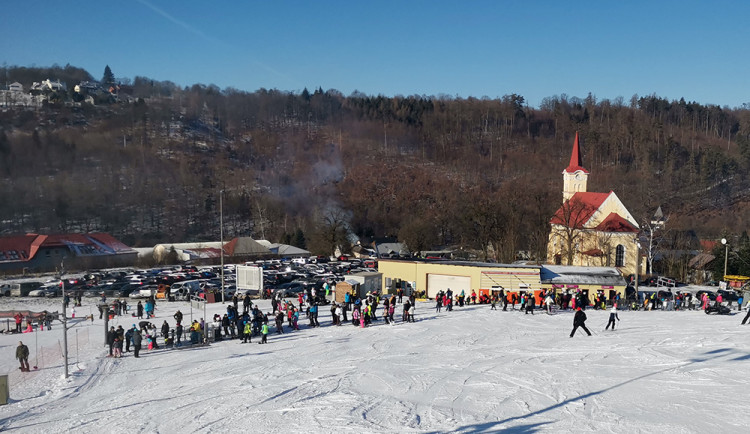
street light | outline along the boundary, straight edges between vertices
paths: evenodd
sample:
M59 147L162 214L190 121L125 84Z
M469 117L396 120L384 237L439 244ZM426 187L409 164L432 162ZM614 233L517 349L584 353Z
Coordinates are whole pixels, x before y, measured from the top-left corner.
M221 268L221 284L222 304L226 303L225 302L224 273L223 235L223 195L224 191L220 189L220 246Z
M640 257L640 253L641 245L637 238L635 239L636 251L636 263L634 284L634 288L636 301L638 301L638 283L639 279ZM627 299L627 294L625 294L625 295Z
M728 249L728 243L726 238L722 238L721 241L722 244L725 245L725 252L724 271L724 280L726 280L727 269Z

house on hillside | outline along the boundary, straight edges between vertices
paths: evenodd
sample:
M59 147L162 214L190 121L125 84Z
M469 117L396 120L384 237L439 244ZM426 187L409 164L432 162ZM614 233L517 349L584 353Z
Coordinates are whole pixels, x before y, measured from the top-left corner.
M588 170L582 167L578 133L576 133L569 165L563 171L563 204L551 218L551 228L547 250L547 263L562 265L616 267L623 275L636 274L636 265L641 259L637 242L637 236L640 230L638 223L613 191L606 193L587 192Z
M67 270L65 271L113 267L133 266L137 257L137 252L110 235L105 233L90 233L88 234L62 234L48 235L30 234L0 238L0 271L9 274L31 273Z
M23 86L22 84L18 82L15 82L8 85L8 91L13 92L17 92L22 93L23 91Z

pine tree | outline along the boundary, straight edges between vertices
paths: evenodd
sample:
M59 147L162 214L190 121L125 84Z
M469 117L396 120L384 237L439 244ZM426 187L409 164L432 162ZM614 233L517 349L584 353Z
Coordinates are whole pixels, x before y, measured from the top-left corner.
M298 228L295 233L292 241L292 245L299 248L304 249L306 248L306 240L303 231L299 228Z
M115 78L108 64L107 66L106 64L103 76L101 81L103 85L113 85L115 82Z

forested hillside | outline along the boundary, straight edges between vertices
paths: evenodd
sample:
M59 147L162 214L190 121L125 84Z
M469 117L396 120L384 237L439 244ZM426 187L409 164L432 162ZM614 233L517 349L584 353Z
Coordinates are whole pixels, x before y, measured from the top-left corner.
M164 241L216 240L219 236L219 199L222 190L226 238L243 235L275 241L306 240L306 248L327 254L349 231L361 237L397 236L415 250L451 245L488 254L487 246L494 246L496 261L512 261L519 250L530 251L535 258L544 259L549 217L561 202L562 170L567 164L575 131L580 132L584 166L590 171L589 191L615 191L639 222L647 219L661 204L673 229L693 229L700 237L718 237L724 231L740 233L750 217L747 173L750 166L750 111L649 96L610 100L552 95L537 108L529 108L520 94L491 99L438 96L372 96L356 93L346 96L335 90L291 92L262 89L251 92L200 85L185 87L138 77L124 82L114 103L104 105L72 104L73 98L36 108L3 108L0 114L0 216L2 233L81 231L107 231L135 246ZM67 81L69 94L77 82L92 77L84 70L69 68L1 68L2 75L27 87L34 81L52 77Z

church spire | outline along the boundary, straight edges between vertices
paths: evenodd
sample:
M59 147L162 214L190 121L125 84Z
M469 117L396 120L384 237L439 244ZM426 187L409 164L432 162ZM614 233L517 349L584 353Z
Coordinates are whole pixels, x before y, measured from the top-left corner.
M576 133L573 148L570 160L569 165L564 172L573 173L579 170L583 171L585 173L589 173L586 169L582 167L580 150L579 147L579 136L577 131Z
M568 200L577 193L587 191L587 178L589 173L581 164L581 155L579 145L579 139L578 132L576 132L572 153L568 167L562 172L564 181L563 190L563 200L564 202Z

